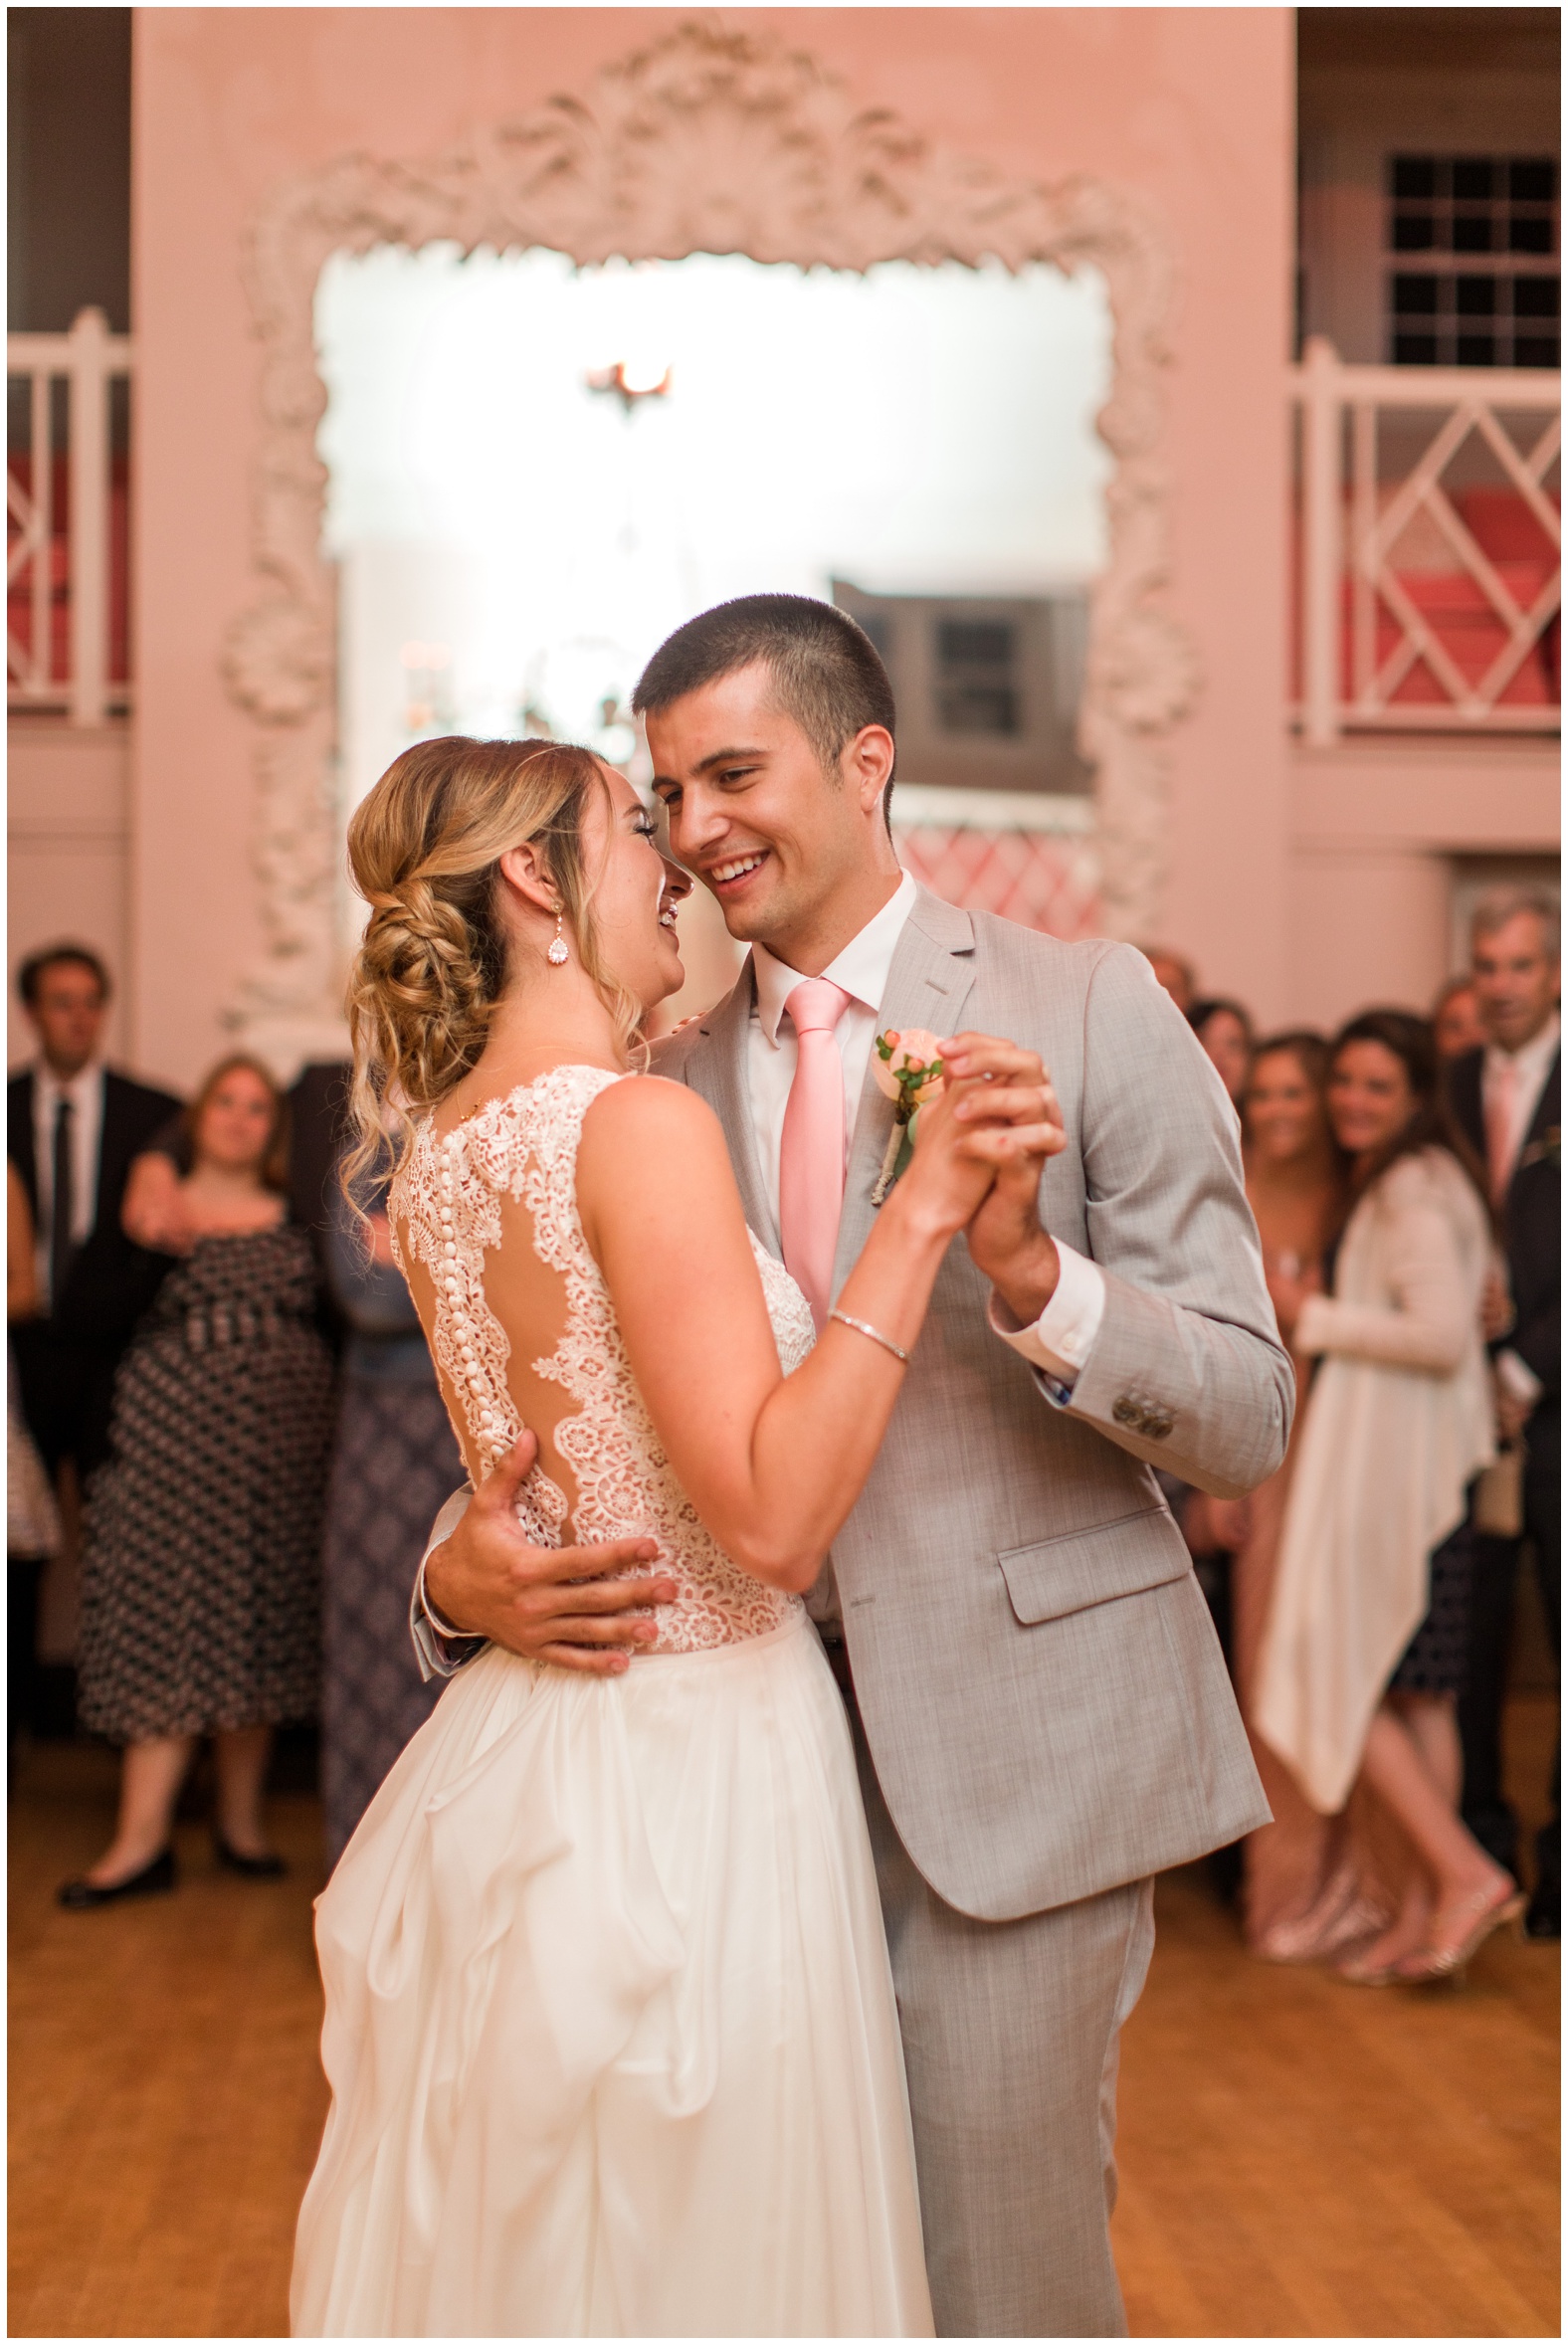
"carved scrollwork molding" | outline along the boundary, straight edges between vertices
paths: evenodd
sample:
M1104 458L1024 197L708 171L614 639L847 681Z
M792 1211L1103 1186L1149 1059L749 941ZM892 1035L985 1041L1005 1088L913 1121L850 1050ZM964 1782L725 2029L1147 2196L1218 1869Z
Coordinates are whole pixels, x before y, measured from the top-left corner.
M1096 425L1113 458L1106 570L1093 590L1080 738L1094 766L1104 923L1122 936L1156 929L1165 864L1168 735L1192 702L1194 657L1165 603L1169 582L1168 479L1161 450L1171 267L1156 225L1126 192L1082 176L1050 187L1009 179L939 147L887 110L865 108L811 58L749 30L696 21L599 76L584 97L554 97L529 115L476 131L443 155L417 162L350 154L280 189L259 213L245 269L262 358L255 529L256 601L229 632L225 681L259 726L257 870L267 941L265 964L246 979L230 1016L276 1057L300 1056L340 1029L330 794L336 650L332 583L318 551L325 476L314 443L326 396L313 356L312 303L319 273L331 253L452 241L464 249L550 247L581 263L714 253L859 271L881 262L1095 266L1105 278L1113 318L1114 384Z

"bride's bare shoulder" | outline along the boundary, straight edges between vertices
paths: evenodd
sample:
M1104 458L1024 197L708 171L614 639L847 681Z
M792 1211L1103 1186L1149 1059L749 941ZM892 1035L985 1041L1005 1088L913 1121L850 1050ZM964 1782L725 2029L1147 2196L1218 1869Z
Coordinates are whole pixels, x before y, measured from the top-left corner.
M743 1244L744 1225L721 1127L709 1105L685 1085L648 1075L609 1085L585 1115L577 1161L577 1198L591 1246L604 1267L633 1271L650 1247L666 1262L722 1247L724 1232Z
M590 1105L584 1119L579 1167L591 1174L597 1162L613 1156L619 1163L632 1150L642 1162L667 1155L686 1163L715 1151L725 1162L722 1131L714 1112L700 1096L685 1084L653 1075L643 1075L607 1086Z

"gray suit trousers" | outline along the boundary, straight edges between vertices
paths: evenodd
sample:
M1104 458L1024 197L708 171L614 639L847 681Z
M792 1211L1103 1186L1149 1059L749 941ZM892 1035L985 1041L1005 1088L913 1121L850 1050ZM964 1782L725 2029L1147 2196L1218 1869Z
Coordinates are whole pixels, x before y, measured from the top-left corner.
M880 1790L840 1647L829 1652L848 1701L888 1941L908 2079L928 2275L938 2336L1019 2337L1122 2336L1127 2328L1107 2231L1115 2195L1115 2092L1120 2030L1142 1991L1153 1948L1152 1880L1134 1881L1055 1909L1001 1923L972 1919L943 1902L919 1874L899 1841Z

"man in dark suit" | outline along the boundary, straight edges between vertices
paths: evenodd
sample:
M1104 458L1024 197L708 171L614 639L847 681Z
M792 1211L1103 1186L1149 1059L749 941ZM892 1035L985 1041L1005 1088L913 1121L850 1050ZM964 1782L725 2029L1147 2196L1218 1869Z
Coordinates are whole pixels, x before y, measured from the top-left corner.
M331 1221L338 1163L350 1136L348 1096L353 1065L346 1062L307 1062L289 1090L290 1136L289 1184L292 1219L310 1232L318 1247Z
M1531 1545L1553 1651L1560 1651L1560 1123L1559 915L1546 891L1498 887L1480 899L1472 925L1472 975L1487 1044L1456 1061L1450 1073L1455 1115L1484 1161L1507 1256L1514 1315L1512 1325L1493 1345L1500 1431L1523 1442L1523 1530ZM1519 1552L1518 1538L1477 1537L1470 1680L1461 1708L1466 1822L1501 1862L1517 1867L1517 1823L1502 1794L1500 1742ZM1554 1761L1550 1820L1538 1838L1536 1882L1525 1924L1531 1935L1555 1939L1560 1933L1559 1767Z
M164 1260L132 1244L120 1228L121 1207L130 1164L180 1108L178 1098L107 1070L99 1054L109 989L104 964L87 947L62 943L30 956L18 973L21 999L40 1046L37 1062L8 1084L8 1152L27 1192L37 1243L41 1312L13 1329L25 1415L50 1473L70 1459L81 1481L106 1454L115 1366L137 1320L156 1291ZM42 1566L13 1566L8 1577L13 1648L30 1657L35 1651L37 1593Z

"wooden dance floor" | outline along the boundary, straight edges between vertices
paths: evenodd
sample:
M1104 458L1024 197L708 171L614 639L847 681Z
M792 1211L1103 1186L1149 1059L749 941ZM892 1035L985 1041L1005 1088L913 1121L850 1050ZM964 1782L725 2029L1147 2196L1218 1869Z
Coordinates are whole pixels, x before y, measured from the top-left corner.
M1492 1940L1465 1992L1368 1991L1252 1962L1198 1872L1161 1883L1160 1937L1149 1987L1125 2039L1122 2092L1122 2196L1114 2232L1134 2335L1557 2335L1557 1949ZM293 2221L323 2118L308 1903L318 1877L316 1810L306 1798L277 1802L278 1837L295 1865L288 1882L258 1885L215 1873L202 1832L181 1827L184 1880L176 1897L85 1916L57 1911L52 1889L101 1846L111 1810L113 1762L93 1750L49 1746L24 1755L10 1815L11 2336L252 2336L284 2333ZM1520 1795L1540 1789L1549 1753L1552 1705L1537 1698L1516 1702L1510 1726Z

